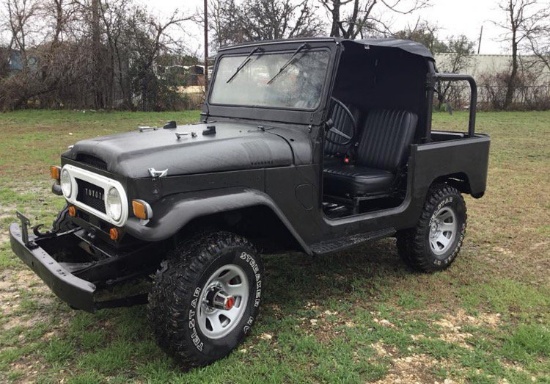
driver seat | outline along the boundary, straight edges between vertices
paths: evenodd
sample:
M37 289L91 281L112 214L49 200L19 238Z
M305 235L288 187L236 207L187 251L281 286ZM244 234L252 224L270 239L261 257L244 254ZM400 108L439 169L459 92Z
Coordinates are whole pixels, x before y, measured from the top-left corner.
M331 118L334 126L339 128L342 132L351 136L353 132L353 124L359 123L360 112L358 109L352 106L348 106L348 108L356 122L354 122L339 103L333 102L331 109ZM337 144L338 139L338 135L332 131L328 131L326 134L329 139L332 139L332 142L325 138L324 147L324 160L325 164L336 164L340 163L342 158L347 154L354 143L352 142L345 145L341 145Z
M383 197L390 195L400 172L408 157L408 150L413 141L418 119L417 115L411 112L400 110L391 110L375 109L368 113L362 127L360 139L356 149L355 160L354 164L330 163L324 168L324 194L332 196L363 200L367 198Z

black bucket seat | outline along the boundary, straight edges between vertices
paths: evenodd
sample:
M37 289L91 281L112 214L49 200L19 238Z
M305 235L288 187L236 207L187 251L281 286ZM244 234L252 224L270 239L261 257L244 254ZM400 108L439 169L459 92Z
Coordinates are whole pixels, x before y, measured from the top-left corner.
M413 141L418 119L417 115L411 112L400 110L392 110L376 109L368 112L360 133L360 139L356 148L355 158L352 164L338 163L329 163L324 169L324 194L331 196L353 198L386 196L392 194L392 189L408 156L408 150Z

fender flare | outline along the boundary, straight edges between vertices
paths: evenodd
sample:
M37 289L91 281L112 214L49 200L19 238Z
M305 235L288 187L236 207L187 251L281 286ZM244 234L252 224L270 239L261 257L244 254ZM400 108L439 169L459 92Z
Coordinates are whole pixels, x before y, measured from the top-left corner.
M266 206L277 216L306 253L310 253L310 249L272 199L264 193L258 190L242 188L224 189L193 192L189 192L167 196L152 205L154 216L146 225L142 225L139 218L130 217L125 226L127 233L141 240L152 242L156 242L168 239L177 233L187 224L194 219L213 214L226 212L254 206Z

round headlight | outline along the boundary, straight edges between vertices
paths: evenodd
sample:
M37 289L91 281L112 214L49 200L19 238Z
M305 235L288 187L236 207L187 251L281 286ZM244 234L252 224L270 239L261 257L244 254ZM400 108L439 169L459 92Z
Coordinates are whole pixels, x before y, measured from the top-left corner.
M63 169L61 173L60 182L62 191L65 197L69 198L71 196L72 192L72 187L71 178L69 173L67 169Z
M116 221L120 220L122 213L122 201L119 192L115 187L111 187L108 192L106 202L107 211L111 218Z

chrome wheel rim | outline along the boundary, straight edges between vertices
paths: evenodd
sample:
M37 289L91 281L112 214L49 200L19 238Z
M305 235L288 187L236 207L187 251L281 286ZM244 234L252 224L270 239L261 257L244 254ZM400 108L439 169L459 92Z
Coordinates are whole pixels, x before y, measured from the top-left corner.
M200 305L197 312L197 322L202 333L207 337L213 339L218 339L224 337L235 329L244 315L249 297L249 281L243 269L237 265L233 264L228 264L215 271L208 279L202 290L200 297ZM227 296L232 298L231 308L227 309L214 306L211 297L218 292L220 296Z
M452 246L456 237L458 228L456 213L449 207L444 207L434 213L430 222L429 240L431 249L434 254L439 256L447 252Z

